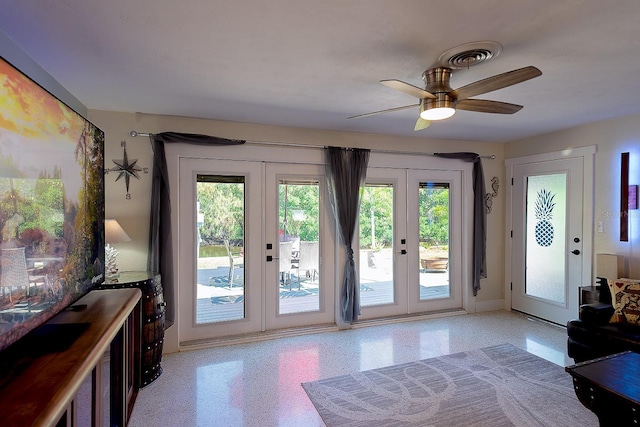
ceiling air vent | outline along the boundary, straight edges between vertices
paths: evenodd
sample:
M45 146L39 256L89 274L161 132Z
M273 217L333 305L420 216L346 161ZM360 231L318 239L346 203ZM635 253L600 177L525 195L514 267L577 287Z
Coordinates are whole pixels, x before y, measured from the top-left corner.
M490 41L481 41L468 43L449 49L441 55L438 60L438 65L454 69L463 69L486 62L499 55L503 47L499 43Z

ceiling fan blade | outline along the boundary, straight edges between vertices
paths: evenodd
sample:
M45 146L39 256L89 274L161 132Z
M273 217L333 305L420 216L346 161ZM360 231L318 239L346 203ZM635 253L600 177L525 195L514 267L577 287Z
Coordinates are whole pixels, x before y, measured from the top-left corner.
M523 108L523 106L509 103L489 100L475 99L467 99L456 102L456 109L478 112L504 114L514 114Z
M436 98L434 95L421 88L401 81L399 80L392 79L388 80L383 80L379 81L386 86L410 95L419 99L430 98Z
M467 85L449 92L449 95L460 101L471 97L490 92L516 84L540 76L542 73L537 67L529 66L523 68L496 75Z
M398 111L411 108L419 107L419 104L412 104L414 105L410 105L398 107L393 108L379 111L367 113L354 116L348 117L348 119L361 118L383 113Z
M417 131L425 129L430 126L431 122L431 121L423 119L419 116L415 125L414 130L415 131Z

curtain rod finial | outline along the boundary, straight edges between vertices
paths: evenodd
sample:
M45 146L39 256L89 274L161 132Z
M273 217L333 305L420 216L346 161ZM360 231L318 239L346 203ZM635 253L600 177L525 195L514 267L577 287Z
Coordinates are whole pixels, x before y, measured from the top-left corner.
M138 135L138 132L136 131L132 131L134 130L130 131L130 136L135 137L139 136Z

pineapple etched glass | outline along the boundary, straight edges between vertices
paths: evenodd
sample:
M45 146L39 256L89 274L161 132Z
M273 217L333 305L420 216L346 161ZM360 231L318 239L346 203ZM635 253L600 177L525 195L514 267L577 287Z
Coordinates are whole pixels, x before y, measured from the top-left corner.
M566 258L566 228L564 223L567 207L567 173L557 173L553 174L532 176L527 177L526 252L526 258L525 291L527 295L561 304L565 304Z

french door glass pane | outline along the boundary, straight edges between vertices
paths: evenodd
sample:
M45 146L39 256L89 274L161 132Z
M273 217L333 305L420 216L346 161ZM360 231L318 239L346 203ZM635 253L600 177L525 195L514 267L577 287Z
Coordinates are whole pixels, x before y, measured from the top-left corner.
M363 192L360 210L359 224L360 260L359 272L360 282L360 300L362 306L367 306L394 303L394 268L393 245L393 218L394 196L393 186L389 184L366 184Z
M525 291L527 295L553 301L561 304L565 304L566 240L565 220L566 216L566 173L533 176L527 177L526 232L526 264Z
M422 182L419 185L419 254L420 300L425 300L450 297L449 279L449 252L450 212L450 192L448 183Z
M197 247L197 293L196 323L200 324L241 319L245 318L245 276L244 272L245 220L245 178L240 176L197 175L197 219L196 223Z
M320 294L321 290L319 238L320 234L319 225L319 182L315 180L295 180L288 179L279 181L278 196L279 213L278 217L279 227L279 261L278 281L279 287L278 314L300 313L319 310Z

